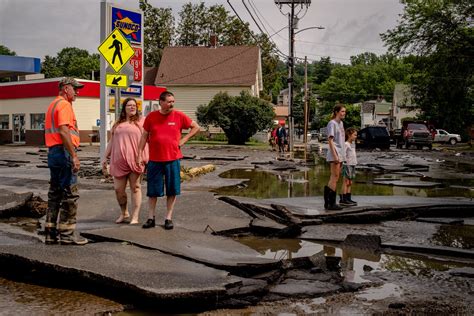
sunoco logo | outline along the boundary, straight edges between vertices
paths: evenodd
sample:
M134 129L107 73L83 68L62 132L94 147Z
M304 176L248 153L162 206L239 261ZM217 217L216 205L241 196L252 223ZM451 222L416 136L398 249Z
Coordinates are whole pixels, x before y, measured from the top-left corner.
M126 35L131 35L134 40L137 40L137 37L135 33L139 31L140 29L140 25L136 23L135 23L128 17L124 18L121 12L117 11L116 15L120 19L115 21L115 23L114 28L118 28L119 29Z

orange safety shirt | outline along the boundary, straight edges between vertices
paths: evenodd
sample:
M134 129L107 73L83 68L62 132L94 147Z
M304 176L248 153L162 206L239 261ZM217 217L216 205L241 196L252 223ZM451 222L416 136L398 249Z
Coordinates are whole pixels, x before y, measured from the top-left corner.
M48 108L45 119L45 142L47 147L64 144L59 132L59 127L63 125L67 125L69 129L73 145L77 148L80 142L79 131L77 125L77 121L71 103L67 101L64 97L58 96L51 103Z

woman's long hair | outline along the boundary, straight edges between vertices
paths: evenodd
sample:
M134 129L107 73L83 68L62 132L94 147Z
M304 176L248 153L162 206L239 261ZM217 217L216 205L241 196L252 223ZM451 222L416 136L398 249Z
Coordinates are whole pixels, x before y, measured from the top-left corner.
M340 112L344 107L345 109L344 105L340 104L336 104L333 109L333 111L331 119L337 118L336 117L338 112Z
M137 107L137 111L135 115L131 116L129 120L133 123L138 126L138 123L140 119L140 115L138 109L138 105L136 99L131 97L128 97L123 101L121 110L119 118L114 124L112 128L112 130L116 130L114 129L120 124L126 121L127 121L126 108L126 104L130 101L134 101Z

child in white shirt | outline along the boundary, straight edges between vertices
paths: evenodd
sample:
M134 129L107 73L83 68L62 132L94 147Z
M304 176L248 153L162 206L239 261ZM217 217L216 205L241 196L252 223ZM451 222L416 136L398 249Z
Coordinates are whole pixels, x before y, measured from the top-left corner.
M343 181L342 192L339 203L342 206L356 206L358 202L356 202L351 199L351 191L352 181L355 177L355 168L357 164L357 159L355 145L355 141L357 137L357 130L354 128L348 128L345 133L346 138L344 154L344 162L342 168Z

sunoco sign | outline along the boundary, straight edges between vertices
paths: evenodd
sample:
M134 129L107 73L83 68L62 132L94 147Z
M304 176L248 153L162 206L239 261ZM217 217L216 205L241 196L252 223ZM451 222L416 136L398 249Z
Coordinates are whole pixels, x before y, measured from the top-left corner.
M112 23L111 30L119 29L130 42L134 43L141 44L142 40L141 36L142 20L142 15L138 13L115 7L112 7Z

